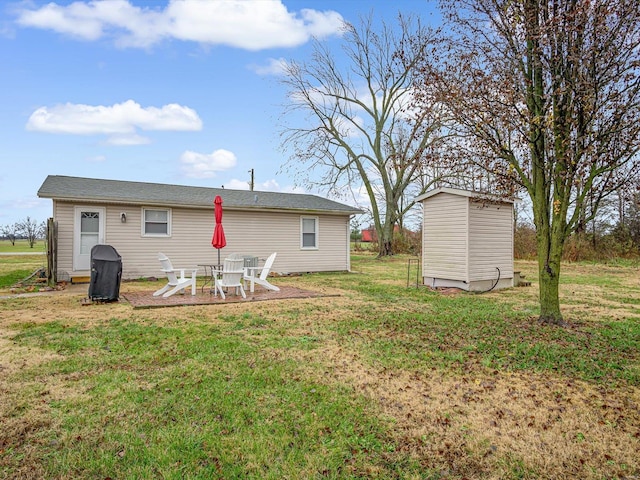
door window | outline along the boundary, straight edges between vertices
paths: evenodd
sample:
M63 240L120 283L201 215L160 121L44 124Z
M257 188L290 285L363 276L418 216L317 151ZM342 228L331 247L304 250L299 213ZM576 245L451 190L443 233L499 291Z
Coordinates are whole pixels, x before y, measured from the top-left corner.
M90 254L92 247L99 243L99 229L100 223L99 212L81 212L80 227L80 254L85 255Z

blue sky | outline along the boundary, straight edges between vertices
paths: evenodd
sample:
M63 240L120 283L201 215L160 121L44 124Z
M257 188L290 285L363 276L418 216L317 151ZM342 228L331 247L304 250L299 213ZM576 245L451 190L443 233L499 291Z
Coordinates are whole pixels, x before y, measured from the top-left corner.
M278 83L278 62L290 60L303 61L309 58L311 37L317 37L339 49L341 20L357 23L359 17L370 13L392 24L398 12L419 14L427 24L434 5L427 0L211 0L176 1L98 0L69 2L27 1L0 4L0 227L30 217L42 222L52 215L51 200L37 198L37 191L47 175L65 175L186 185L249 189L249 170L254 169L256 190L304 191L295 185L292 172L280 170L288 155L280 150L279 117L286 101L284 88Z

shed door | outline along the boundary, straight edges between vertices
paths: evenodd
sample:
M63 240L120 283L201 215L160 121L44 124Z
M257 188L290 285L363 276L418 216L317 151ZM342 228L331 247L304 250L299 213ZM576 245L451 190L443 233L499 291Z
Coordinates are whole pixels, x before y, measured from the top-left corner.
M73 270L78 271L90 270L90 256L92 247L97 244L104 244L104 238L105 208L92 207L75 207L74 237L74 247Z

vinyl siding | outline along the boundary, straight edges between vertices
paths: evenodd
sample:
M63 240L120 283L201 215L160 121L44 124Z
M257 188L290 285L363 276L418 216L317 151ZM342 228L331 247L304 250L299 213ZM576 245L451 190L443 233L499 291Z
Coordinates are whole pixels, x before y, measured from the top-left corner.
M469 207L469 281L486 280L497 280L497 266L500 270L500 278L513 278L513 209L511 204L489 204L470 200Z
M467 198L446 193L441 193L427 199L423 203L423 273L423 277L444 278L465 281L467 280L467 228L468 203Z
M319 248L315 250L301 250L300 245L300 213L259 212L224 210L222 221L228 245L219 252L222 259L233 252L265 258L274 251L278 254L271 271L289 273L319 271L343 271L349 268L347 236L350 215L308 215L318 217ZM105 243L113 246L123 258L123 278L127 279L160 275L160 266L156 255L161 251L169 257L176 268L191 268L203 263L212 264L217 263L217 251L210 244L215 223L213 209L171 208L171 237L144 237L141 230L142 208L138 206L111 204L102 206L106 208ZM73 247L74 203L54 201L54 218L58 221L59 235L58 269L73 275L88 274L88 272L72 272ZM121 212L126 213L127 219L126 224L119 221ZM146 208L160 208L150 205Z

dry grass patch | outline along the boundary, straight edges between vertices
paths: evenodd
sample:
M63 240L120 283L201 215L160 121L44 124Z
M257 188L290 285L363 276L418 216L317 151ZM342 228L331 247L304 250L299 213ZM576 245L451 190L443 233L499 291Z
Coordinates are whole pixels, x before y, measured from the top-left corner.
M599 322L606 320L618 320L632 318L640 318L640 276L637 268L613 266L598 264L584 264L568 263L562 265L560 292L563 314L569 323ZM530 261L516 261L515 268L526 274L526 279L533 281L533 286L515 289L509 294L510 300L517 299L516 305L524 310L538 309L537 263ZM490 295L497 299L504 297L504 293L496 292Z
M407 371L392 371L365 363L357 353L337 344L310 351L300 351L295 355L306 368L305 373L322 381L348 384L375 403L383 414L394 420L393 432L401 451L408 452L419 460L424 467L459 477L507 478L519 470L525 478L535 478L543 471L546 478L578 478L591 479L632 475L640 471L640 389L633 387L611 389L552 376L527 373L486 372L460 376L434 371L423 373Z
M0 325L0 418L2 426L0 430L0 468L4 462L2 453L18 449L23 458L21 463L13 473L14 478L45 478L46 474L39 459L41 450L54 444L56 440L50 436L50 432L57 429L57 423L52 416L50 402L77 397L82 393L68 387L66 380L56 377L34 378L28 375L18 375L22 372L31 371L39 366L62 358L57 353L36 348L17 345L10 338L15 333Z

